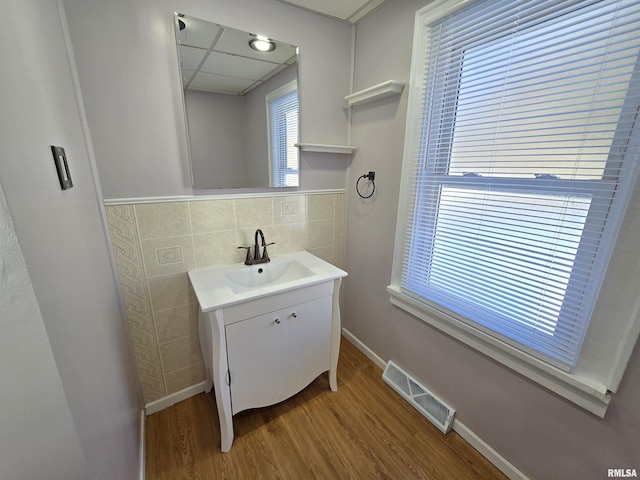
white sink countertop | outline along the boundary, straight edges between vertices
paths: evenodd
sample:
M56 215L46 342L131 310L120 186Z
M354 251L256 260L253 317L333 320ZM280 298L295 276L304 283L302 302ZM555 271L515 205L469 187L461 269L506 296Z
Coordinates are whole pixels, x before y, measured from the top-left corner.
M246 266L242 263L229 265L208 267L190 270L188 274L198 300L201 310L205 312L285 291L304 287L348 276L346 272L307 252L303 251L290 254L274 255L269 263Z

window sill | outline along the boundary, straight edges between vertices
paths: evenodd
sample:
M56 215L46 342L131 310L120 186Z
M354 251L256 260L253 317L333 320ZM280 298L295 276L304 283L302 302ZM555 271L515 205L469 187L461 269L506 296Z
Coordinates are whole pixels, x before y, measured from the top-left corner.
M611 397L605 385L593 381L588 378L565 372L541 361L457 320L433 307L421 302L402 292L398 286L392 285L387 287L391 303L412 315L517 372L599 417L604 418Z

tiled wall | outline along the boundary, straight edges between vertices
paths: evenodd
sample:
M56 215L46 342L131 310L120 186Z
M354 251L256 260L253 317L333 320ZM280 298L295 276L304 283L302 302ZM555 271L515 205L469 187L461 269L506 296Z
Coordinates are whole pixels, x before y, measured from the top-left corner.
M331 193L222 199L107 205L106 210L111 238L130 328L130 333L146 404L205 380L197 329L198 305L186 273L189 269L242 262L246 251L236 248L253 244L255 230L261 227L268 242L277 242L269 248L270 255L306 250L340 267L343 262L345 193Z

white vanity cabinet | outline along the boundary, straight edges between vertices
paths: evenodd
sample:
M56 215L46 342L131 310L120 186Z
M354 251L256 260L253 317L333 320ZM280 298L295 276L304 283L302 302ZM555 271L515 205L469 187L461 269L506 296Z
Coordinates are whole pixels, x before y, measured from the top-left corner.
M328 371L330 390L337 391L337 368L341 330L338 296L342 277L347 274L333 266L324 277L314 273L324 267L318 263L317 270L309 270L308 277L317 281L271 291L259 290L260 294L235 302L206 308L204 295L198 295L201 306L198 325L207 378L204 390L209 391L214 387L220 424L222 452L229 452L233 441L233 415L244 410L272 405L287 399L302 390L321 374ZM216 286L207 278L206 282L198 276L202 273L191 271L190 276L196 293L206 287L209 291ZM302 260L322 262L306 253Z

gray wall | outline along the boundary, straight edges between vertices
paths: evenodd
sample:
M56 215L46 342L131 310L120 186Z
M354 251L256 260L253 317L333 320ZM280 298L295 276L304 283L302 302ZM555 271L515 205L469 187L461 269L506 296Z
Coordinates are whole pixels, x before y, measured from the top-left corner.
M370 170L376 171L377 194L369 201L361 200L350 187L347 198L347 236L345 268L349 273L343 292L343 321L345 326L384 359L394 359L455 407L457 418L520 470L533 479L606 479L608 468L640 468L640 356L637 346L618 392L614 396L605 419L599 419L394 307L389 302L385 287L390 283L408 93L406 88L401 97L393 97L354 108L352 127L353 143L359 147L348 172L348 185L352 185L360 175ZM357 27L355 91L391 79L409 82L414 14L426 1L393 0Z
M250 92L246 96L245 110L246 166L250 185L261 185L268 186L270 181L269 168L269 155L268 126L266 102L266 95L287 84L297 78L297 66L295 63ZM340 179L336 186L343 187L344 180ZM307 176L313 177L313 172L307 171Z
M189 135L189 145L195 185L210 186L242 186L246 184L245 174L246 170L245 159L245 97L200 91L189 90L185 92L185 105L190 130Z
M349 93L350 29L348 25L295 8L274 0L199 1L195 0L154 0L105 2L101 0L64 0L81 81L104 197L108 199L154 196L187 195L192 193L187 151L177 58L172 20L175 11L248 31L260 31L279 40L300 46L301 140L308 143L346 144L347 116L343 97ZM301 188L305 189L344 188L346 162L344 158L319 158L311 153L302 160Z
M25 311L2 310L2 341L11 343L20 355L8 362L4 350L0 365L3 401L0 410L0 424L13 426L9 433L19 436L30 435L35 439L61 433L55 448L33 453L26 449L9 460L19 473L1 478L52 478L133 479L138 477L140 441L139 430L141 399L133 365L101 214L102 206L90 158L90 143L83 129L57 4L54 0L3 0L1 6L4 23L0 40L2 47L0 135L0 179L35 297L30 296L28 284L22 291L24 298L8 299L12 306L23 304ZM65 146L75 187L65 192L60 189L50 150L50 144ZM22 368L26 369L20 382L11 382L18 390L8 394L22 397L23 405L16 405L17 397L5 404L5 378L11 378ZM15 451L6 444L8 431L2 428L0 449L4 454ZM5 271L9 253L3 243L2 262ZM45 465L37 463L51 455L60 456ZM26 405L32 406L33 415L23 416ZM65 406L58 381L66 398ZM66 472L58 467L66 463Z

